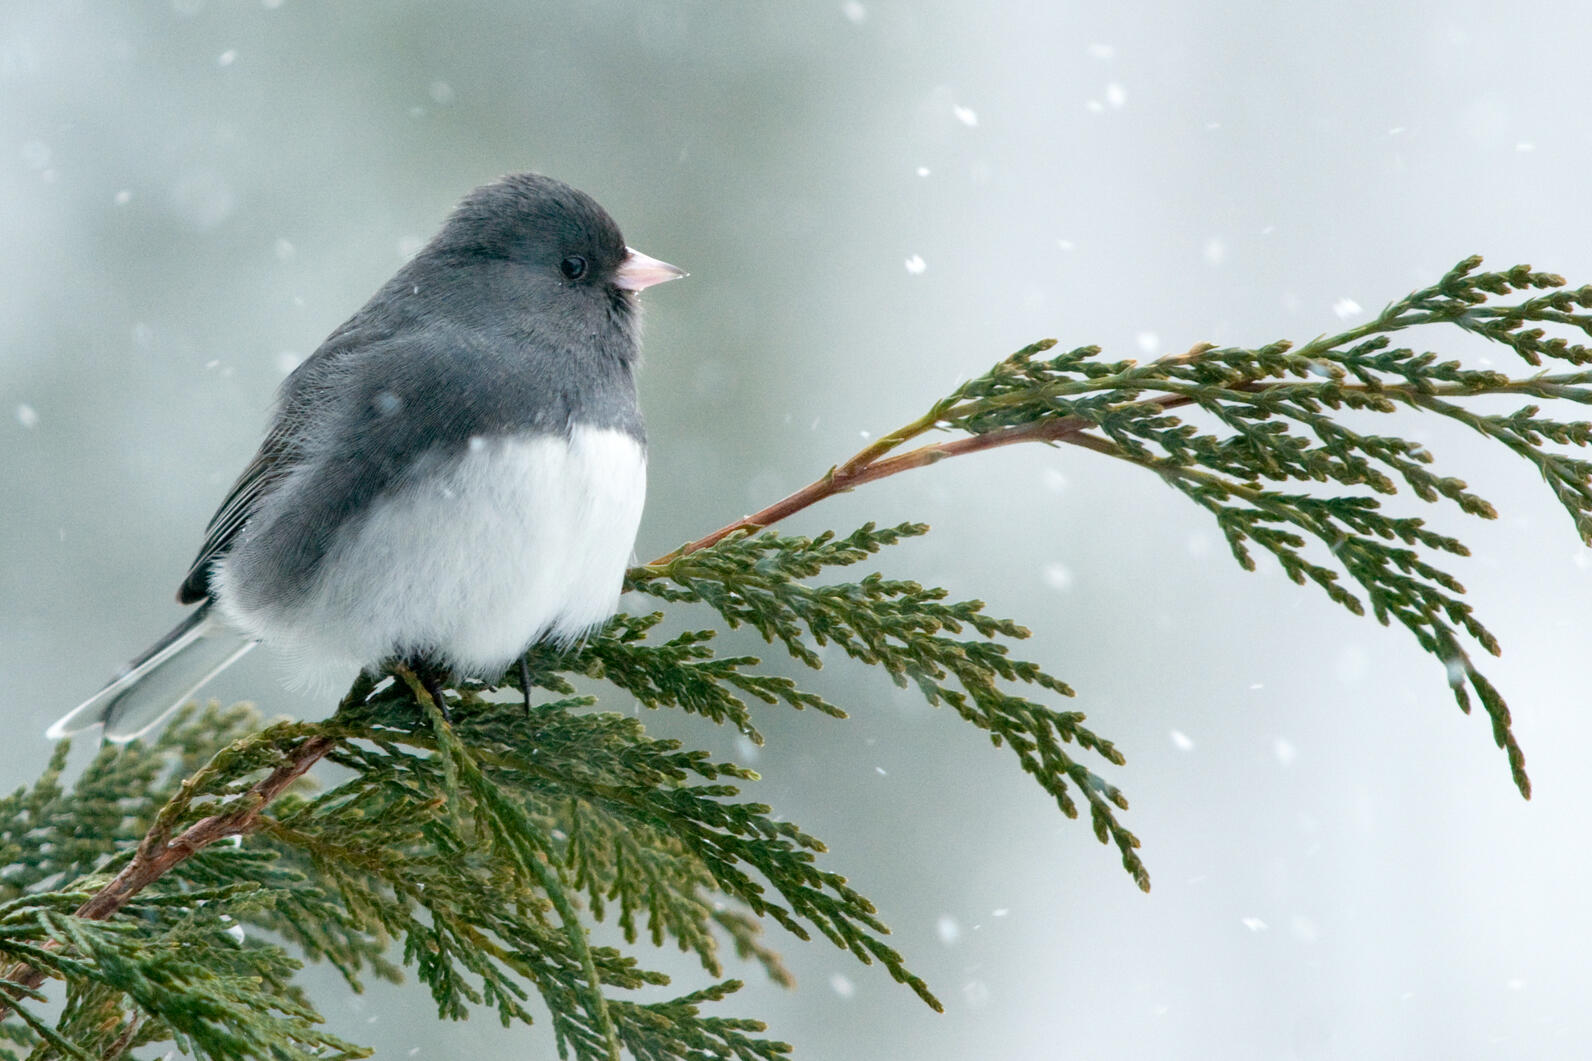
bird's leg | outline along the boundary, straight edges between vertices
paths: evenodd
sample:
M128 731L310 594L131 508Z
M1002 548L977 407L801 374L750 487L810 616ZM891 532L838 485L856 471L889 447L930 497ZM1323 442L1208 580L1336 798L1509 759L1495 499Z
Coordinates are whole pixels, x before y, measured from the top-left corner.
M453 718L443 691L446 683L451 676L445 669L428 657L421 655L414 655L404 661L431 697L445 720L451 725Z
M518 661L519 674L522 686L522 692L526 714L529 718L532 709L531 696L531 684L530 670L526 654L522 654Z
M443 684L440 676L435 672L431 672L422 679L445 721L451 725L453 721L453 717L443 692Z

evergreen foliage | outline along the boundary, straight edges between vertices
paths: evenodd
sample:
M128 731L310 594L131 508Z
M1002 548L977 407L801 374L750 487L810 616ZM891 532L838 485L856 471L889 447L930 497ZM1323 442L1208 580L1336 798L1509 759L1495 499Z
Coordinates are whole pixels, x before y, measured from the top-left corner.
M712 628L662 637L659 613L621 615L567 653L538 645L527 657L534 709L468 681L446 689L400 665L357 681L330 720L265 725L248 707L189 706L151 743L104 749L67 790L63 743L35 785L0 801L0 954L5 960L0 1058L152 1058L169 1044L201 1058L354 1058L369 1052L328 1034L293 977L302 960L330 962L353 988L413 970L445 1019L488 1008L506 1024L547 1019L563 1058L769 1059L790 1053L756 1021L712 1015L739 984L725 977L726 950L784 984L790 978L759 931L770 920L803 941L818 934L940 1005L892 947L875 907L823 861L823 843L741 793L752 771L647 734L635 717L601 711L571 680L594 681L651 708L679 708L760 740L754 712L777 705L844 718L843 710L747 656L717 656ZM1403 626L1440 662L1462 709L1478 698L1523 795L1530 789L1502 696L1477 669L1468 649L1499 650L1440 561L1467 553L1462 543L1383 503L1402 491L1488 519L1494 509L1403 435L1365 433L1366 414L1431 413L1463 424L1531 462L1592 544L1592 464L1565 451L1588 443L1592 424L1546 416L1545 403L1592 403L1592 350L1557 332L1592 336L1592 291L1525 267L1487 274L1474 258L1361 325L1296 346L1199 347L1155 362L1107 361L1091 346L1053 355L1050 341L1021 350L792 496L631 573L628 587L670 611L711 609L725 628L748 627L806 668L830 645L952 711L1006 748L1070 818L1086 804L1097 839L1116 846L1132 879L1149 888L1137 838L1118 820L1129 804L1099 770L1125 763L1115 746L1051 702L1073 690L1010 649L1027 631L934 588L873 573L847 582L836 574L927 528L914 524L792 538L762 528L838 491L964 453L1025 441L1073 444L1152 471L1215 518L1240 565L1253 570L1257 551L1352 612ZM1393 344L1398 332L1446 324L1508 347L1537 372L1520 376ZM622 948L592 942L592 922L695 956L711 985L679 995ZM324 757L347 778L320 788L304 772ZM903 448L935 430L952 439Z

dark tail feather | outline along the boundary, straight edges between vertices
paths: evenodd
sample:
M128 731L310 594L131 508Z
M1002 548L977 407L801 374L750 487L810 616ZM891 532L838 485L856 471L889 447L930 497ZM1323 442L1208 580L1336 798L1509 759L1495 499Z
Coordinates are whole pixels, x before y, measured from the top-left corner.
M103 724L105 739L120 743L130 741L146 733L257 642L228 628L212 616L213 605L207 601L123 670L99 692L54 723L46 733L53 740Z

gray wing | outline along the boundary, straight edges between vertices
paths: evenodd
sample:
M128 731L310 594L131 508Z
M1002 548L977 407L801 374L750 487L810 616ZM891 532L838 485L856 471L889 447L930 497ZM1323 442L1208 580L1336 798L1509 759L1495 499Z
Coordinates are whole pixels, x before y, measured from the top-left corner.
M384 334L368 306L335 331L283 381L272 426L258 452L242 472L207 525L205 540L178 589L177 600L184 605L208 599L211 567L232 545L260 501L272 492L299 460L299 432L295 426L313 418L325 398L325 377L332 366Z
M205 539L177 592L178 601L187 604L211 598L210 580L215 563L233 548L242 529L258 516L264 502L298 472L297 501L288 511L278 511L258 529L266 553L290 558L280 568L312 576L342 521L395 481L421 451L439 441L467 442L467 420L443 413L459 403L471 404L454 375L452 345L424 332L396 340L345 326L285 381L275 419L265 441L233 486L208 524ZM317 460L304 450L306 434L338 440L332 460L323 451ZM430 406L432 415L412 416ZM409 416L391 415L397 409L407 410Z
M177 598L180 603L189 604L209 598L210 567L228 549L259 500L270 492L291 467L291 434L279 421L233 486L207 526L205 540L179 588Z

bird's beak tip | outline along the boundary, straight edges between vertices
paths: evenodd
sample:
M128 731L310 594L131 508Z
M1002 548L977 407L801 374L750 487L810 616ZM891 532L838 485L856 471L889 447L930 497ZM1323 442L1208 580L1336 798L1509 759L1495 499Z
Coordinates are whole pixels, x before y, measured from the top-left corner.
M638 292L653 285L688 276L687 272L673 265L651 257L632 248L627 248L628 253L616 273L615 284L622 289Z

